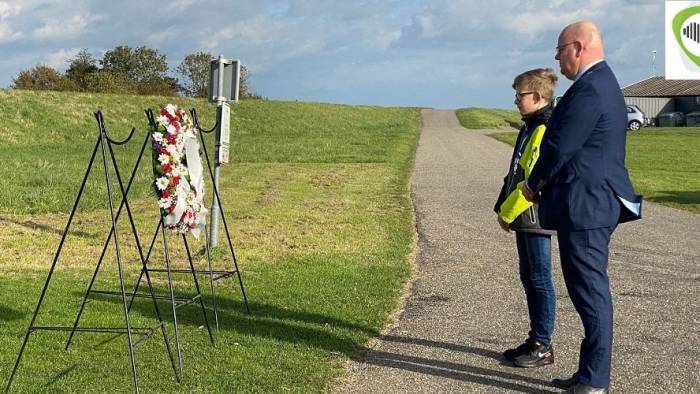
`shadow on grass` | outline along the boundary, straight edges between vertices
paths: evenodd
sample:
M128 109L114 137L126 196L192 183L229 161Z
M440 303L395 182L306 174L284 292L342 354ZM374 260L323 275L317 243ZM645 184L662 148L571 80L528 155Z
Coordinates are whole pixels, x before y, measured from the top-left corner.
M17 311L11 308L4 306L5 305L0 305L0 321L9 322L7 321L17 320L23 318L26 314L27 313Z
M5 217L0 216L0 222L4 221L27 228L33 230L38 230L59 235L63 235L63 229L59 229L55 228L29 220L21 221L16 220ZM94 235L81 231L77 231L73 229L68 234L84 238L94 238Z
M648 199L659 202L671 203L683 206L684 205L700 204L700 191L659 191L657 195Z
M67 368L60 372L49 380L45 385L45 387L49 387L53 385L61 379L67 376L77 368L79 366L76 364L72 364L71 366Z
M377 336L379 332L366 326L311 312L293 310L274 305L254 302L249 302L251 313L247 314L243 301L217 296L217 304L220 330L230 331L245 335L269 338L296 344L302 344L344 354L349 357L355 356L362 343L357 343L357 334L361 333L367 336ZM177 310L178 324L199 327L204 325L204 319L198 302ZM140 299L133 303L132 312L149 317L155 317L152 301L148 299ZM211 299L205 296L206 311L210 327L215 331L215 325ZM166 302L158 302L164 321L172 322L170 304ZM104 301L121 305L121 298L95 294L91 298L95 300ZM162 289L156 289L157 294L165 294ZM344 332L337 332L332 328L340 328ZM89 313L90 307L88 306L85 313Z

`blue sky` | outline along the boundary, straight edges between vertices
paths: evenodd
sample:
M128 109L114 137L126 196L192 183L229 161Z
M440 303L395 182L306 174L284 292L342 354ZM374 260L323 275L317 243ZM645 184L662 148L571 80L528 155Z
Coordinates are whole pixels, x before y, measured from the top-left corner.
M537 67L551 67L559 72L553 50L560 30L565 24L582 19L594 20L603 31L607 57L623 86L651 76L651 50L657 50L656 73L663 76L664 2L659 0L591 0L587 2L520 0L481 1L453 0L419 1L415 0L339 1L331 0L247 1L185 0L157 1L139 0L97 1L0 0L0 87L9 86L20 70L42 63L65 70L67 60L84 47L99 59L104 52L118 45L149 46L166 54L171 67L175 68L186 54L202 50L238 59L250 69L253 90L272 99L445 108L476 106L512 108L512 78L521 71ZM561 81L559 93L569 86L569 82Z

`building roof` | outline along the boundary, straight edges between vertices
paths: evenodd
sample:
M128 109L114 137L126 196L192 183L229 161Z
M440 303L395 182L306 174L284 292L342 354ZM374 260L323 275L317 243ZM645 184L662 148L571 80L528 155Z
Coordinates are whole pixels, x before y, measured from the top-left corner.
M700 96L700 80L667 80L663 77L659 76L654 76L627 86L621 89L624 97L671 97L694 96Z

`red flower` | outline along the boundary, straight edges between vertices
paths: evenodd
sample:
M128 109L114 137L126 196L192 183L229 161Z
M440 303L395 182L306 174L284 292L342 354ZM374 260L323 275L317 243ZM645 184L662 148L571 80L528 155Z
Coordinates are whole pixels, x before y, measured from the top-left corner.
M168 198L170 195L170 193L166 190L162 192L162 198Z
M171 181L173 185L173 186L177 186L179 182L179 178L181 177L178 176L173 176Z
M166 164L162 166L164 172L166 172L166 173L171 171L170 164Z

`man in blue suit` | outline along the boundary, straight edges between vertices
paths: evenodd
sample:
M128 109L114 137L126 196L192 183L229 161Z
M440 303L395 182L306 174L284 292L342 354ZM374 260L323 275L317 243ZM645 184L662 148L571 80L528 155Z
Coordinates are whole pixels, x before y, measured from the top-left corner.
M553 112L541 146L541 155L525 185L524 192L526 199L540 202L539 213L542 227L557 230L562 268L568 292L584 326L585 337L581 345L578 371L569 379L552 381L555 386L568 389L570 393L608 393L613 335L613 311L607 271L610 238L618 223L636 219L641 216L641 197L635 194L624 163L627 116L623 97L615 76L605 61L602 37L596 26L587 20L568 25L559 35L555 59L559 61L562 74L574 82L559 102Z

